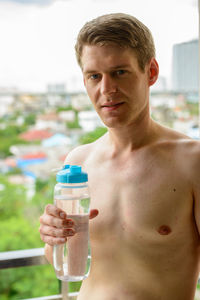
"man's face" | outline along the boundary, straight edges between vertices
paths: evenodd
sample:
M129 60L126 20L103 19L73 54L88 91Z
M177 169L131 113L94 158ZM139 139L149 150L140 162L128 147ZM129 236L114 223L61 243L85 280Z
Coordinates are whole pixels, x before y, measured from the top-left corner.
M90 46L86 45L83 49L82 56L82 68L85 87L95 109L106 126L111 128L115 128L131 124L136 121L145 110L148 110L149 94L149 86L151 85L149 81L150 71L149 63L145 68L144 73L140 68L136 56L131 49L123 49L119 47L111 45L105 46Z

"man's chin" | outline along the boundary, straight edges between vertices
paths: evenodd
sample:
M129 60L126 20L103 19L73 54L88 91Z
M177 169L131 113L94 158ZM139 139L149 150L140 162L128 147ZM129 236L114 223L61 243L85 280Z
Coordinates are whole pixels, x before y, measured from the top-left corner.
M125 123L123 122L118 121L114 120L102 120L102 121L107 128L110 129L108 128L112 129L117 128L115 129L120 128L121 128L125 126Z

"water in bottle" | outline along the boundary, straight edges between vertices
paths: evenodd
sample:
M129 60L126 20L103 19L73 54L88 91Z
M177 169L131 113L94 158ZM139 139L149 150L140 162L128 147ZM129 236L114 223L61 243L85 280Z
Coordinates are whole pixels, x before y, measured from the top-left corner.
M64 281L80 281L88 277L89 273L91 254L90 256L89 233L89 209L90 201L88 189L88 178L87 173L83 172L80 166L72 166L66 165L62 170L58 172L56 178L58 183L56 185L54 191L54 204L66 212L68 218L72 219L74 222L75 235L67 238L67 242L63 244L54 246L53 253L53 263L57 278Z

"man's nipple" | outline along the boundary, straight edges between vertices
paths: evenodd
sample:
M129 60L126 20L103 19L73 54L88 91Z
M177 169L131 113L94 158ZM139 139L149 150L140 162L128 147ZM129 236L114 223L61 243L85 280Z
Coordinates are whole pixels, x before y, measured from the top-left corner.
M158 233L162 235L166 235L170 234L172 230L171 229L168 225L161 225L158 229Z

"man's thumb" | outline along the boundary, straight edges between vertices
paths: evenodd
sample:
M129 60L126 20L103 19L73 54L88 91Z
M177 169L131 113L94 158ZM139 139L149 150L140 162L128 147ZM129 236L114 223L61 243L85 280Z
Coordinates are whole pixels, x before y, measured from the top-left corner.
M90 210L90 212L89 219L93 219L94 218L98 215L99 211L97 209L94 209Z

